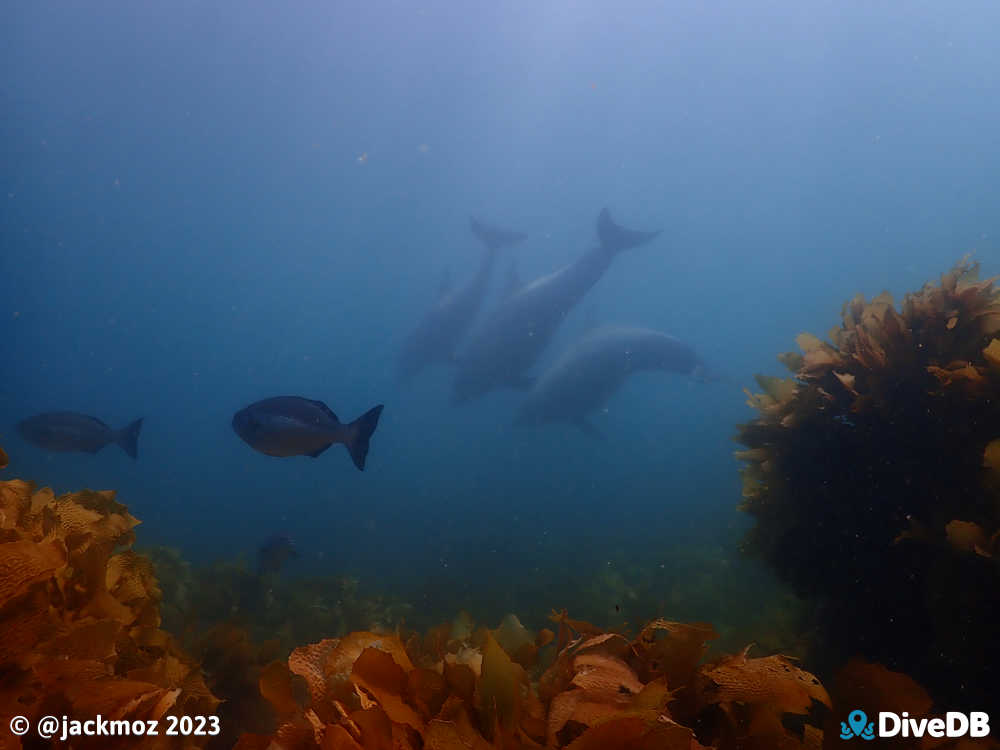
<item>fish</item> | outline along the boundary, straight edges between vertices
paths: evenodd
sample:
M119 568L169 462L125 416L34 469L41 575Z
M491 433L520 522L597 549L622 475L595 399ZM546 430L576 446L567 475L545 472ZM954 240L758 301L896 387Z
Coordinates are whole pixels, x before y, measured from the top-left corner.
M524 241L528 236L523 233L494 227L473 217L470 221L470 230L484 247L477 272L465 285L453 289L447 277L442 284L437 301L421 318L405 339L397 361L397 376L400 381L409 380L430 364L452 363L457 348L477 316L486 294L499 250Z
M96 417L72 412L49 412L27 418L17 423L17 429L24 439L46 450L54 452L75 452L96 453L110 443L115 443L128 455L133 459L137 459L138 447L138 439L142 428L143 418L136 419L125 427L116 431Z
M257 572L258 576L269 574L278 573L287 561L299 557L294 540L286 534L273 534L262 542L257 551Z
M599 245L585 253L572 263L553 273L522 285L501 301L482 326L456 358L457 368L452 390L452 403L463 403L503 387L525 390L531 387L533 380L527 373L545 349L562 321L569 312L600 279L620 252L646 244L658 236L660 231L640 231L627 229L615 223L606 208L601 211L596 224Z
M306 456L317 457L335 443L344 443L357 469L364 470L371 437L377 426L384 404L377 405L352 422L343 424L325 403L297 396L279 396L258 401L236 412L232 419L232 426L237 435L256 451L274 457Z
M600 436L598 431L587 419L590 414L604 406L633 372L655 370L689 375L698 380L706 380L706 366L693 347L668 334L653 329L602 325L565 350L537 380L518 409L514 421L516 425L537 425L550 422L567 422L575 425L589 435Z

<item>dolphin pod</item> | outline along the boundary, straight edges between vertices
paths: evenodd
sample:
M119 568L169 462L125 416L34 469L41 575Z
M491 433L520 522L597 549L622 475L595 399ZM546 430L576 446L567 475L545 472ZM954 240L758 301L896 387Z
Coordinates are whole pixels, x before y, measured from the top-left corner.
M456 359L457 370L453 386L453 402L463 402L476 398L502 387L525 389L533 383L526 373L537 361L565 316L602 277L615 257L622 251L645 244L659 235L660 231L636 231L619 226L612 219L608 210L604 208L596 221L599 244L562 269L521 286L504 298Z
M469 226L477 239L485 246L477 272L465 285L453 290L443 287L437 302L428 310L405 340L397 362L397 374L400 380L409 379L431 364L452 362L457 347L473 322L486 295L498 251L503 248L525 240L528 235L491 226L471 217Z
M619 252L646 244L661 232L632 230L616 224L604 208L595 223L599 244L557 271L521 285L513 272L497 306L457 357L456 352L484 301L499 249L524 241L527 235L491 226L473 218L469 228L485 248L476 274L461 288L443 293L410 334L399 356L398 371L405 378L438 361L457 364L452 396L455 402L467 401L503 387L529 390L515 420L518 425L567 420L594 434L585 416L608 401L632 371L654 369L695 374L704 369L693 349L670 336L650 329L605 327L591 333L563 354L536 382L528 373L547 347L563 319L605 273ZM323 402L294 396L267 398L238 411L231 422L236 433L258 452L273 456L318 456L335 443L344 443L358 469L364 469L370 441L383 407L380 403L353 422L343 424ZM24 438L54 452L71 450L95 452L110 442L118 442L133 459L142 419L117 432L95 418L68 412L41 414L19 423Z
M705 367L692 347L667 334L652 329L612 326L604 326L593 331L571 346L540 376L528 393L515 418L515 425L536 425L548 422L568 422L576 425L589 434L598 433L587 419L588 415L605 405L632 373L645 370L656 370L691 375L699 374Z

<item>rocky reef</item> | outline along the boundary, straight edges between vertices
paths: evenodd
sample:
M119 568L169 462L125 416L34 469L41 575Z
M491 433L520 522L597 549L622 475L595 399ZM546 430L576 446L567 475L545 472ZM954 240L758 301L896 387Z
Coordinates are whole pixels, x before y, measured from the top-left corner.
M937 282L905 296L898 310L888 292L868 302L860 295L844 304L840 324L829 332L827 342L807 333L796 338L802 352L779 355L794 377L757 377L762 393L749 395L758 416L740 429L744 508L756 521L745 546L761 557L812 606L817 634L812 651L821 669L828 670L857 654L910 674L931 687L939 704L966 711L972 706L999 709L1000 643L995 636L996 613L1000 611L1000 354L1000 294L992 279L978 280L978 264L963 260Z

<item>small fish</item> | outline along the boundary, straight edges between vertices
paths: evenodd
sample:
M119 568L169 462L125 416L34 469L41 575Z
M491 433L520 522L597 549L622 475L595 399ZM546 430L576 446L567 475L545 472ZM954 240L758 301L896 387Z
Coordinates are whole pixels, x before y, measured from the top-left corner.
M279 457L305 455L315 458L336 443L344 443L354 463L359 470L364 470L370 439L376 427L384 405L377 405L354 421L343 424L325 403L296 396L284 396L266 399L252 404L237 412L232 419L233 430L253 449L270 456Z
M279 572L286 562L299 556L293 539L285 534L274 534L265 539L258 549L257 554L257 575L262 575Z
M116 443L133 459L137 459L137 443L143 421L141 417L120 430L114 430L102 421L94 417L72 412L51 412L30 417L18 423L17 427L21 435L28 441L46 450L56 452L79 452L96 453L110 443Z

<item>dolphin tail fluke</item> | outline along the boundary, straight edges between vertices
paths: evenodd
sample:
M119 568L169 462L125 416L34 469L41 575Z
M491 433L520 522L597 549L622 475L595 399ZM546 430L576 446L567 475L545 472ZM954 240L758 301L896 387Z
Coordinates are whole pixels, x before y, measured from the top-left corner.
M522 242L527 238L526 234L496 227L484 223L474 217L470 217L470 227L473 234L490 250L495 250Z
M617 224L611 217L608 209L604 207L599 216L597 222L597 233L602 247L614 253L640 246L652 240L660 234L662 230L650 231L641 231L628 229Z
M384 406L379 404L348 425L350 432L350 437L346 443L347 448L356 467L360 470L364 470L369 447L370 439L377 426L379 418Z
M115 436L115 441L133 460L137 459L137 445L143 421L143 418L139 418L117 432Z

